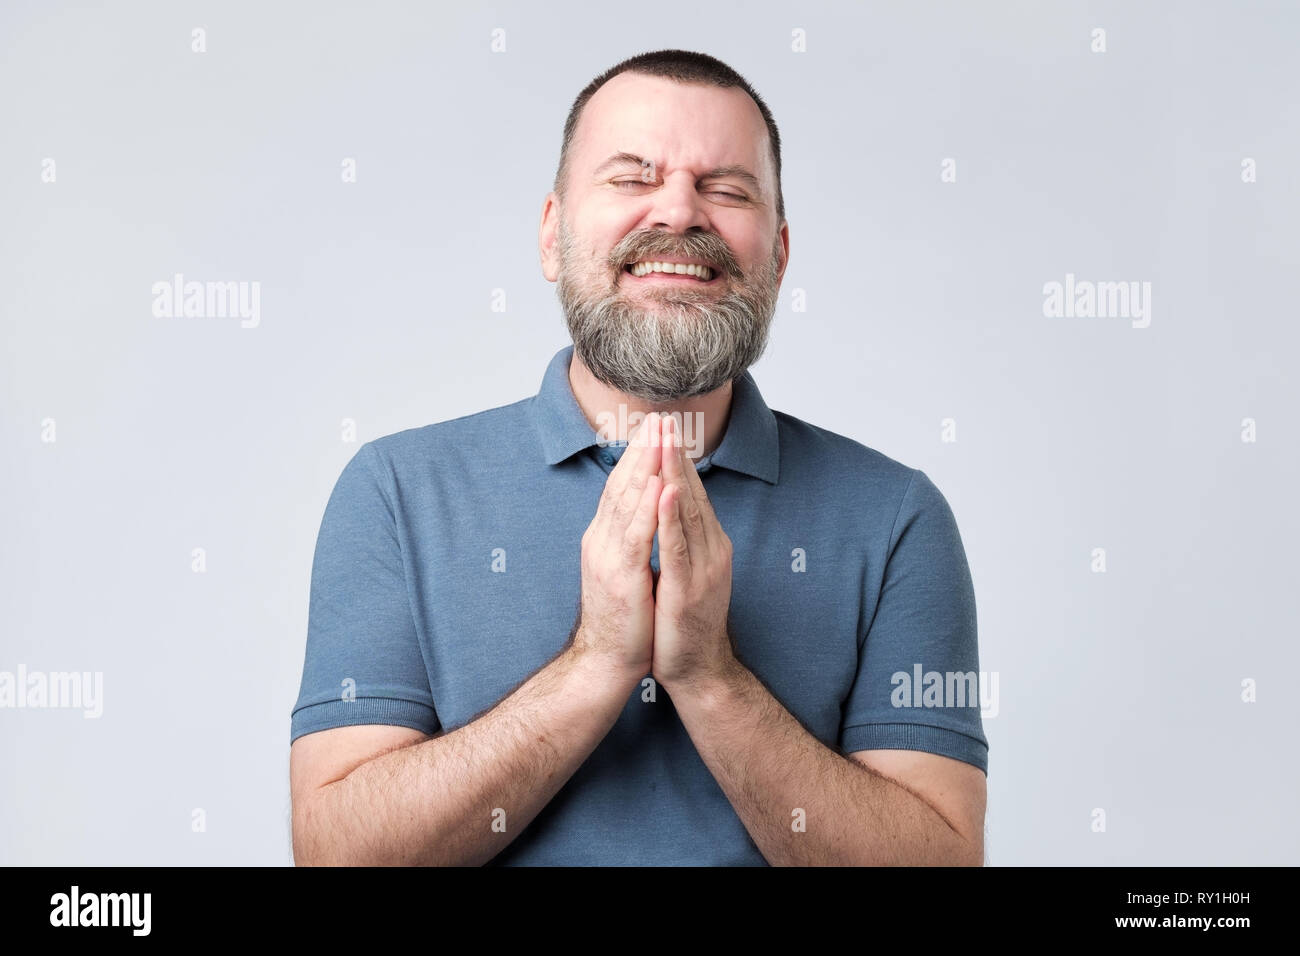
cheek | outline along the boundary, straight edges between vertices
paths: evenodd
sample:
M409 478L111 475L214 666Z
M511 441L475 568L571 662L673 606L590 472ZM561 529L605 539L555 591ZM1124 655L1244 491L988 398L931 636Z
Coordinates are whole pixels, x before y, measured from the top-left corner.
M592 244L599 248L610 249L638 227L639 219L634 210L628 208L626 204L598 204L589 208L582 221L583 227Z
M756 264L767 263L773 247L751 228L739 225L729 229L726 223L714 223L717 233L731 250L747 273L752 272Z

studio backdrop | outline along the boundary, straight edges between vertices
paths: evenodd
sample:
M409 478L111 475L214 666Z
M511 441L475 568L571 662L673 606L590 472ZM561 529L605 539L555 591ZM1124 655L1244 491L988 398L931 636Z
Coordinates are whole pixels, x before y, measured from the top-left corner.
M365 441L533 396L550 357L568 341L554 287L541 276L536 233L570 104L591 78L636 52L679 47L713 54L741 72L770 105L782 137L791 254L766 355L751 370L768 404L923 470L947 497L959 526L976 588L983 723L989 742L987 857L990 864L1294 864L1300 861L1296 750L1297 342L1296 276L1300 274L1300 13L1289 3L663 3L651 9L575 3L5 3L0 11L0 743L0 864L289 864L288 724L302 674L312 556L326 500L343 467Z

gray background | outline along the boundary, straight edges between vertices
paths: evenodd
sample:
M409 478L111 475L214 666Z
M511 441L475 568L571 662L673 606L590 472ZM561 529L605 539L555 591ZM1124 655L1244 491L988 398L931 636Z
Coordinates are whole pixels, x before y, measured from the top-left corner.
M312 551L326 497L359 442L533 395L548 359L568 341L552 286L541 277L535 235L571 100L594 75L637 51L680 46L715 54L746 76L770 104L782 132L792 256L768 353L752 370L769 404L926 470L949 499L962 531L977 591L982 669L1000 674L999 714L984 723L991 743L987 853L990 864L1298 864L1295 745L1297 469L1295 358L1300 204L1300 18L1294 4L739 3L421 5L373 4L5 4L0 13L0 441L0 669L103 671L104 715L95 721L69 710L0 710L0 862L50 864L289 863L288 725L302 666ZM261 282L261 322L153 317L151 285L179 271L192 279ZM1152 282L1152 321L1044 318L1042 286L1070 272L1082 279ZM939 181L944 157L958 160L958 182ZM340 441L341 419L357 420L357 444ZM191 52L192 28L207 28L207 53ZM356 157L358 182L341 183L343 158ZM1092 28L1106 29L1107 53L1090 52ZM1107 573L1090 571L1092 548L1106 548ZM1258 182L1241 182L1242 158L1257 160ZM1258 420L1258 442L1241 442L1244 417ZM194 547L207 549L207 573L190 571ZM1258 702L1242 703L1242 679L1258 681ZM956 419L957 442L940 441L942 419ZM40 182L44 158L57 161L57 182ZM57 442L40 441L44 418L57 420ZM791 51L793 29L807 30L807 53ZM492 29L505 29L506 52L490 52ZM505 289L507 312L491 311L492 289ZM792 290L806 290L807 312L791 310ZM193 808L206 812L206 832L191 831Z

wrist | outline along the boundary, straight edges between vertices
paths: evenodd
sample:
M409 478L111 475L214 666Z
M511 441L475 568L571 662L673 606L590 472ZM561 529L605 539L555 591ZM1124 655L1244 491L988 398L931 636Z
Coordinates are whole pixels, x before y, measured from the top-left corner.
M727 709L730 703L743 691L744 681L749 674L748 670L734 655L728 654L717 661L709 668L670 682L663 682L665 688L675 701L687 701L695 707L707 711Z
M598 650L583 642L573 641L566 649L564 653L574 674L578 676L580 685L588 692L601 688L607 688L625 698L648 672L648 668L638 671L612 653Z

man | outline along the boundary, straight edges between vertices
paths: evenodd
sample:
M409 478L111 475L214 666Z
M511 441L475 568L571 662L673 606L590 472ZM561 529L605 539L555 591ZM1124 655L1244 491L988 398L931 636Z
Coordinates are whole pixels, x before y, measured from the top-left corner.
M853 441L768 409L747 369L761 356L788 256L777 129L760 97L726 65L701 54L664 50L625 61L592 82L570 112L555 187L544 203L539 242L544 274L556 283L574 344L553 357L536 398L366 443L346 467L327 506L314 559L306 664L291 729L294 853L299 864L982 864L987 755L975 688L960 681L978 671L973 590L962 544L946 501L927 477ZM957 674L958 703L936 694L929 673ZM924 671L925 696L901 686Z

